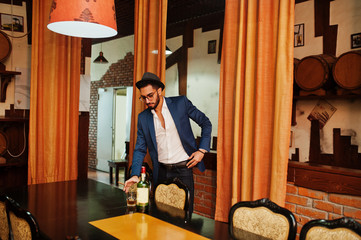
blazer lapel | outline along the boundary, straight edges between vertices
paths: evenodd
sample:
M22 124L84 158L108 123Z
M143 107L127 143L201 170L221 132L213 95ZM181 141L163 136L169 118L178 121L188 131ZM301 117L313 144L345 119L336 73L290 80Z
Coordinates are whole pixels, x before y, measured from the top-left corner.
M172 117L178 131L180 124L179 120L180 118L178 116L178 112L175 105L172 100L173 99L168 98L164 98L166 99L166 103L169 110L172 116Z
M146 118L147 118L146 120L147 122L150 135L155 149L157 152L157 146L155 133L154 122L153 115L151 111L149 110Z

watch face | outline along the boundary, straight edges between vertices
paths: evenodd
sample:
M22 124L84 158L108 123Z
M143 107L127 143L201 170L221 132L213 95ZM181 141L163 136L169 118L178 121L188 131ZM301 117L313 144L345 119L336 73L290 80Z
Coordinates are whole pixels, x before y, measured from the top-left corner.
M0 155L4 155L2 154L6 153L7 147L7 140L5 135L3 134L5 133L0 132Z

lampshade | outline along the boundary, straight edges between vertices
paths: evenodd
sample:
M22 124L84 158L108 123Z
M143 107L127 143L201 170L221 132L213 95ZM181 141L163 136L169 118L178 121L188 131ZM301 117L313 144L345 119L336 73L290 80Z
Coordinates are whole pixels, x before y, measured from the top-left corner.
M172 52L166 45L166 48L165 55L169 55L173 53ZM158 54L158 50L153 50L152 53L154 54Z
M166 49L165 54L168 55L172 54L172 52L166 45Z
M99 1L93 0L53 0L50 12L49 21L47 26L49 30L65 35L88 38L102 38L115 36L117 34L116 19L114 0L103 0Z
M103 56L103 52L101 50L99 53L99 56L92 62L97 63L108 63L107 59Z

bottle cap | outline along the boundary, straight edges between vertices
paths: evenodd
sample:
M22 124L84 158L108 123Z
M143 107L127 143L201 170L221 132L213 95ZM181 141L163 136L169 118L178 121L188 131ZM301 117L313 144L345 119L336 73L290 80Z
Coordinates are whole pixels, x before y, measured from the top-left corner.
M146 171L145 166L142 166L141 171L141 173L146 173Z

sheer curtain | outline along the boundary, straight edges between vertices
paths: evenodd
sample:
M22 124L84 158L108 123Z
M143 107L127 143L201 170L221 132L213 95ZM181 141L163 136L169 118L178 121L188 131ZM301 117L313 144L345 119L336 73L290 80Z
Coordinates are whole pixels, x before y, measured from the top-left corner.
M284 0L260 0L256 1L242 0L226 0L221 69L217 159L217 191L215 220L228 221L228 213L231 206L238 201L252 200L267 197L280 205L284 205L286 189L286 184L292 101L293 67L293 45L294 1Z
M81 39L69 37L51 32L46 26L48 22L50 7L53 0L33 0L33 7L32 48L31 65L30 115L29 126L29 146L28 169L28 184L44 183L51 182L77 179L78 120L79 106L80 70L81 44Z
M129 165L131 165L131 161L133 157L133 151L135 146L136 140L137 124L138 114L145 109L145 104L139 101L140 94L138 89L136 88L135 83L140 80L145 72L151 72L159 76L162 82L165 83L165 60L166 38L167 6L167 0L135 0L135 26L134 33L135 37L134 44L134 68L133 91L133 99L131 124L129 158L130 162ZM146 159L149 163L149 155Z

